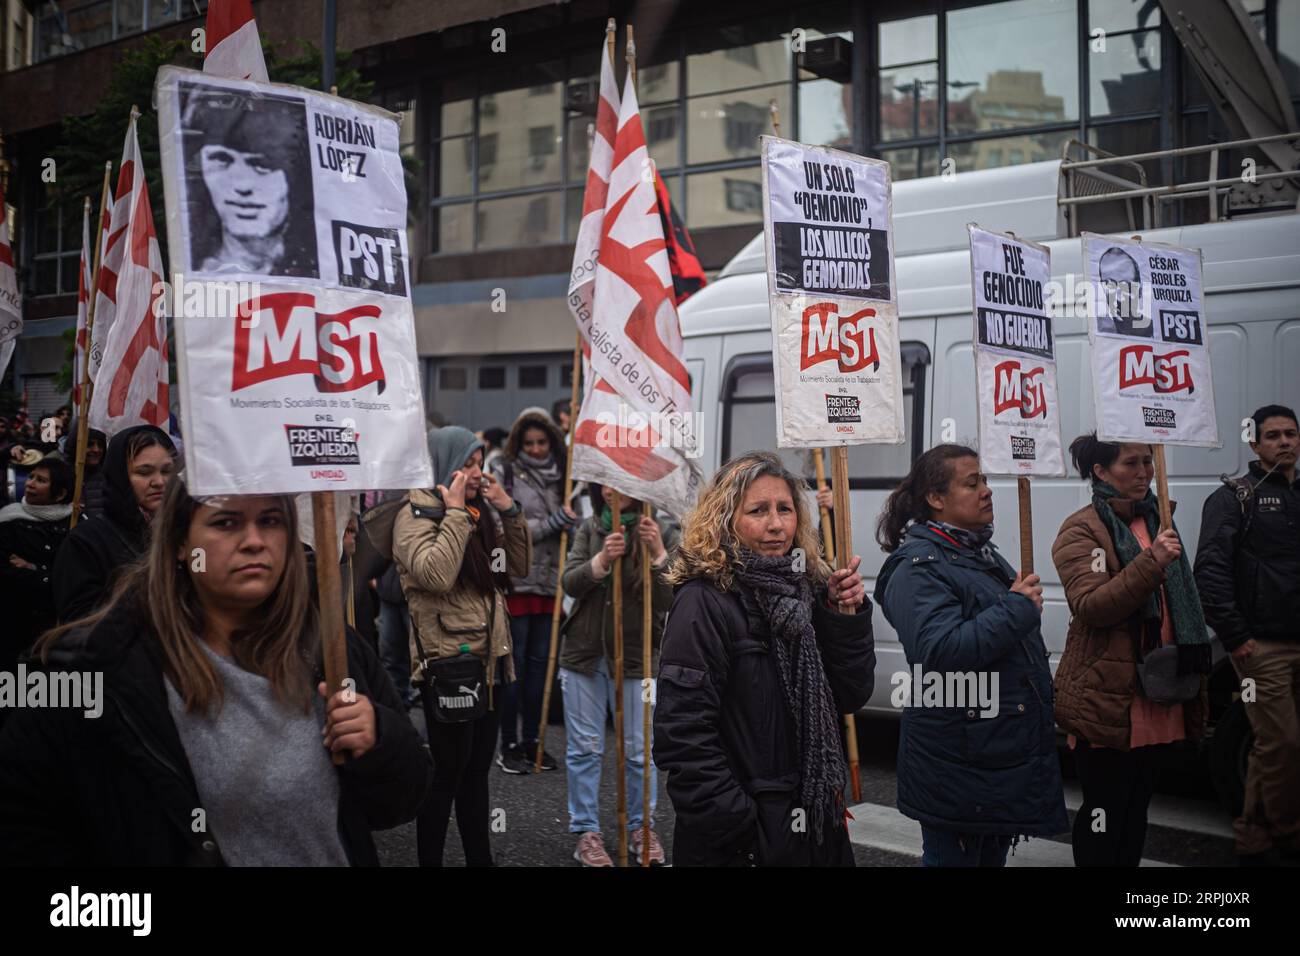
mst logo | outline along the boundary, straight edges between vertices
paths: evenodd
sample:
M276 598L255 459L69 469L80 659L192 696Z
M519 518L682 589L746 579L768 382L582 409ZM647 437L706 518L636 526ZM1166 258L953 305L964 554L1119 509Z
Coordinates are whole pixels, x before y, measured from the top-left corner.
M1025 372L1018 360L1007 360L994 366L995 387L994 404L994 414L998 415L1005 411L1019 409L1021 419L1027 419L1039 416L1046 418L1046 399L1042 376L1045 370L1042 365Z
M358 433L352 428L306 426L302 425L285 425L286 434L292 466L306 466L314 468L310 477L331 480L343 480L347 476L339 469L317 469L321 466L342 465L359 465Z
M233 353L232 392L264 382L304 373L313 375L319 392L348 392L376 381L382 394L385 384L376 330L372 321L381 317L380 307L367 304L329 315L315 312L315 297L312 293L280 292L251 298L239 306Z
M1186 349L1179 349L1162 354L1156 353L1154 347L1149 345L1131 345L1120 349L1119 390L1139 385L1150 385L1155 392L1160 394L1184 391L1190 393L1194 391L1194 384L1191 377L1190 352Z
M868 308L846 316L839 315L835 303L823 302L811 305L804 309L802 317L802 343L800 359L800 371L805 370L825 361L836 362L839 372L854 372L870 366L876 372L881 364L873 328L863 329L865 321L875 317L876 309Z

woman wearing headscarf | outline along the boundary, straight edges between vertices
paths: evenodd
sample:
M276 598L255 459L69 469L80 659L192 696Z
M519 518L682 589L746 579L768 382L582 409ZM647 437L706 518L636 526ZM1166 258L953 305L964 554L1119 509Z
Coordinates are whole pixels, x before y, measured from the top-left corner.
M532 546L532 561L527 575L513 579L508 601L516 682L503 688L501 718L501 749L496 761L506 773L525 774L535 763L541 723L541 711L550 642L559 560L560 533L574 526L577 517L563 500L565 447L561 433L542 408L528 408L518 416L505 443L503 455L491 472L521 508L529 529ZM542 770L554 770L557 766L550 754L542 753ZM522 710L522 739L517 727Z
M153 425L139 425L115 434L109 443L104 462L103 515L81 520L64 541L54 567L54 598L59 620L65 622L84 616L105 602L117 577L147 549L150 522L162 503L164 490L175 466L175 447L166 433Z
M108 441L104 431L88 427L81 498L82 517L98 517L104 513L104 476L103 469ZM67 434L60 441L62 459L75 470L78 421L74 419Z
M67 465L57 459L47 458L33 468L25 489L24 501L0 508L0 607L5 608L6 628L0 647L0 671L12 671L20 656L28 650L40 634L56 623L51 579L55 556L67 533L71 511L72 475Z
M1073 854L1077 866L1138 866L1144 847L1148 807L1164 756L1175 743L1203 737L1208 706L1204 678L1211 666L1211 645L1194 579L1176 528L1159 530L1158 503L1150 488L1154 470L1150 445L1100 442L1093 433L1081 436L1069 446L1075 467L1091 485L1092 502L1065 520L1051 551L1072 614L1064 652L1056 673L1056 720L1068 733L1083 797L1073 828ZM1177 675L1190 675L1180 700L1155 701L1139 673L1139 663L1156 649L1176 645Z
M500 685L514 680L508 612L505 599L510 577L527 574L531 555L528 527L519 507L495 478L482 472L484 444L465 428L450 426L430 431L428 440L436 486L434 491L411 490L407 507L398 512L393 525L393 558L407 599L415 636L412 681L420 687L435 770L432 790L418 817L417 837L419 862L423 866L440 866L453 803L468 866L493 865L489 835L488 779L499 728Z
M1017 575L993 544L993 496L974 449L944 443L925 452L889 497L878 521L877 540L889 555L878 577L874 596L899 636L909 669L897 763L898 810L921 824L924 866L1001 867L1018 836L1052 836L1068 829L1053 723L1051 675L1040 625L1043 598L1037 575Z
M667 789L676 813L673 854L676 865L854 865L846 824L844 793L848 770L839 728L841 714L854 712L869 699L875 677L871 614L855 556L847 568L832 573L823 560L806 501L807 486L771 452L750 452L725 464L705 488L687 522L667 579L677 587L666 626L660 664L653 744L654 764L668 774Z
M49 671L103 679L84 706L17 710L0 737L0 863L57 866L311 866L379 864L372 833L413 819L429 785L428 757L375 656L353 630L346 634L348 688L327 697L318 625L290 496L190 497L179 478L172 479L158 513L147 558L131 568L108 605L86 618L51 631L37 646ZM336 767L330 754L345 756Z

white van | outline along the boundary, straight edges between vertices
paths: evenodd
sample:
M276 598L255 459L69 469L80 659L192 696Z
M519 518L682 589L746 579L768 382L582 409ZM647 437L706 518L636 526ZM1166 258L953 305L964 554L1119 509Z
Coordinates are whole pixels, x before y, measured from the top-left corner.
M869 594L885 556L874 539L875 522L886 497L922 451L944 440L946 423L951 441L977 446L977 433L967 221L1049 245L1054 279L1081 274L1081 240L1064 237L1063 162L1057 161L906 182L894 186L895 259L899 298L907 442L900 446L860 445L849 450L853 552L861 555ZM1253 455L1242 439L1242 420L1266 402L1300 407L1300 217L1293 211L1141 232L1146 239L1202 249L1221 449L1169 448L1170 496L1178 502L1176 520L1186 543L1195 549L1203 501L1220 484L1220 474L1242 474ZM753 449L775 449L774 388L763 238L761 231L710 284L681 306L680 316L706 475L734 455ZM1033 482L1034 561L1045 588L1043 633L1054 669L1064 648L1070 614L1051 557L1051 546L1063 519L1090 501L1089 489L1077 476ZM1063 442L1095 427L1087 331L1082 318L1057 318L1055 326ZM1231 669L1216 641L1216 716L1227 711L1212 758L1222 769L1221 793L1230 804L1240 785L1249 734L1239 705L1231 711ZM877 610L874 619L878 665L874 693L865 711L897 715L890 703L891 676L907 667L894 631ZM1014 566L1020 554L1015 480L993 479L997 545ZM812 480L813 469L807 452L786 450L782 457Z

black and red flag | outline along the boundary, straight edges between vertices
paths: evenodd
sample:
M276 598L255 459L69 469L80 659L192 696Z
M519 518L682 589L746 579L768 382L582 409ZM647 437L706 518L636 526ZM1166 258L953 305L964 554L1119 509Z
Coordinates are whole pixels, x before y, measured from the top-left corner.
M658 207L663 229L673 283L675 304L679 305L687 298L706 284L705 274L696 253L695 247L683 222L672 207L669 193L656 168L655 173L655 187Z

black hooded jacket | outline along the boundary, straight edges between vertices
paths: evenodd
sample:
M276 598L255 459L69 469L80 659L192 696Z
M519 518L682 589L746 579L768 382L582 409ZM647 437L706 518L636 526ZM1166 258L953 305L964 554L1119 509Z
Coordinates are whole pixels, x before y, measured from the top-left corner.
M72 621L92 612L107 599L119 575L146 550L148 539L148 524L136 501L129 477L128 447L133 436L141 432L152 432L163 447L174 455L175 447L165 432L153 426L141 425L118 432L109 442L101 472L103 479L103 512L97 516L85 515L63 542L53 568L54 601L60 622Z
M219 835L193 830L193 811L202 805L192 770L169 709L164 679L162 650L137 599L129 596L95 626L72 629L51 651L49 672L100 672L103 676L99 715L92 718L75 708L16 709L0 734L0 865L43 866L223 866ZM370 699L376 717L376 743L370 751L337 767L340 785L338 834L353 866L379 865L371 831L393 827L415 818L431 780L430 760L376 655L354 631L347 631L347 665L357 693Z
M1216 490L1205 501L1194 572L1206 620L1230 653L1252 638L1290 642L1300 641L1300 525L1300 479L1289 484L1281 471L1266 472L1258 461L1250 463L1248 474Z

